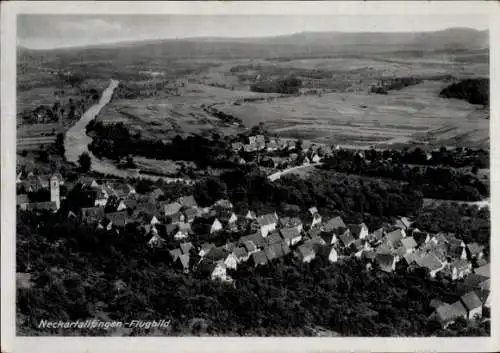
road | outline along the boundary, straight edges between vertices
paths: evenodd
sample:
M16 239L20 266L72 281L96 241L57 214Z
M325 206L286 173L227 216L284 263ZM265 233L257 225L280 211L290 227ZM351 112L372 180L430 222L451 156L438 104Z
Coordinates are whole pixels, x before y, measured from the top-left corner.
M111 100L114 91L120 82L112 79L109 86L105 89L98 103L90 107L82 116L67 132L64 139L65 153L66 160L73 163L78 164L78 159L81 154L85 152L89 154L92 162L90 167L93 171L122 178L142 178L152 180L162 179L168 183L173 182L179 182L192 183L192 181L187 179L158 176L131 170L117 168L112 161L95 157L88 149L88 145L92 142L92 138L86 134L86 127L88 123L97 117L99 113Z
M301 169L319 166L324 164L321 162L317 162L319 163L313 163L306 165L302 165L291 167L275 173L268 175L268 178L272 181L278 180L282 176L293 172Z

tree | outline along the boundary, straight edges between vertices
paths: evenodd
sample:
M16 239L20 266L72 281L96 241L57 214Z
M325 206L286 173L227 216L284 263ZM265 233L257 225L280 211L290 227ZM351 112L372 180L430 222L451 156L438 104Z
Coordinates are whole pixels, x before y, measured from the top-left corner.
M91 167L91 159L88 153L86 151L79 156L79 162L80 168L82 172L86 172L90 171Z

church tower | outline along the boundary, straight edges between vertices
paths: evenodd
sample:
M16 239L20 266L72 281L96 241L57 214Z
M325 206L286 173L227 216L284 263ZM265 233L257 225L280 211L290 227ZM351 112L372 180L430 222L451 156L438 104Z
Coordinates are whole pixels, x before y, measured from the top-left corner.
M50 180L50 185L51 201L56 203L57 210L58 209L60 208L60 189L59 191L60 182L59 178L55 175L53 175Z

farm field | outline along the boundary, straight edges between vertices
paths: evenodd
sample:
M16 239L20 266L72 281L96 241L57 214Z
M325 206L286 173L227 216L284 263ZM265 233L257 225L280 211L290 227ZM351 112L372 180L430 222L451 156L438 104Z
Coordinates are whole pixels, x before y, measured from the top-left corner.
M424 81L423 83L397 91L392 91L387 95L370 94L361 92L355 93L331 93L318 96L301 96L285 98L270 102L250 102L239 106L231 105L216 106L220 110L241 118L246 125L262 122L271 130L282 136L307 138L315 142L330 143L345 145L366 146L401 143L439 144L481 146L489 146L489 120L484 117L485 112L476 106L460 100L439 98L438 93L447 83L437 81Z

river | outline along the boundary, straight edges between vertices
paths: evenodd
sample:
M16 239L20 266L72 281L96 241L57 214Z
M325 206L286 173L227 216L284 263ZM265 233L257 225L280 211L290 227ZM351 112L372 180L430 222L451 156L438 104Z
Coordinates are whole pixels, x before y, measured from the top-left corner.
M88 123L97 117L99 113L111 100L114 91L120 82L112 79L108 87L103 92L99 102L88 109L82 116L66 133L64 141L65 151L65 157L67 161L77 164L80 155L85 152L88 153L91 159L91 169L96 172L111 175L122 178L141 178L153 180L162 179L167 182L181 182L192 183L192 180L159 176L126 169L120 169L114 165L112 161L95 157L88 149L88 145L92 142L92 138L86 134L86 127Z

